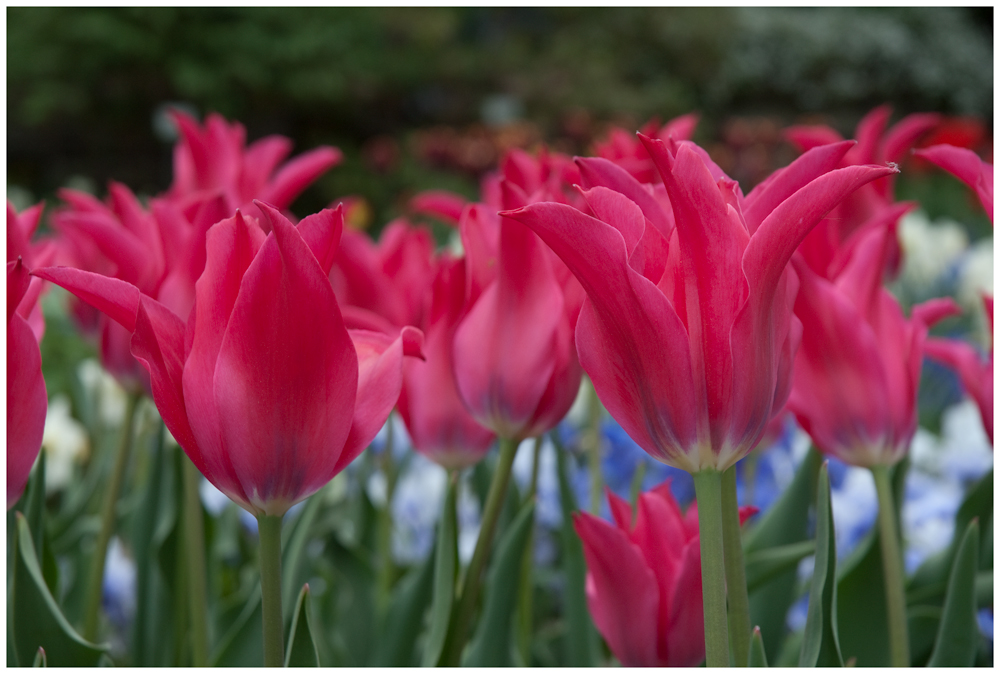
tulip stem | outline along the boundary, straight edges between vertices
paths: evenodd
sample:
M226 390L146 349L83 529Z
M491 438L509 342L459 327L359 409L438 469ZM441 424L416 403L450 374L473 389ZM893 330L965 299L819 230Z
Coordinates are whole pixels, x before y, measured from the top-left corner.
M751 636L749 605L743 554L736 480L736 465L724 471L722 478L722 519L726 583L728 600L728 621L730 644L735 664L739 667L747 666Z
M713 469L704 469L693 474L698 510L702 576L702 587L704 612L706 665L710 667L725 667L729 665L729 651L726 606L722 504L722 473Z
M281 528L282 518L278 516L258 515L258 525L260 552L261 593L262 599L264 666L269 667L282 667L284 662L283 627L281 593Z
M877 465L871 467L875 482L879 506L878 520L889 629L891 661L893 667L909 667L909 649L903 567L899 539L895 505L888 466Z
M590 507L590 513L599 517L602 497L601 445L600 424L601 403L591 382L588 381L587 429L584 437L585 447L588 458L588 464L591 482Z
M192 646L192 664L196 667L208 667L207 585L203 513L199 493L199 481L200 473L195 465L186 456L183 460L184 468L184 528L185 538L184 545L188 571L188 589Z
M533 625L533 580L532 576L535 528L533 525L522 556L517 612L517 625L516 644L522 660L522 666L530 666L532 629ZM523 502L527 503L536 497L543 436L538 436L535 441L533 449L532 471L526 495Z
M85 638L93 642L97 642L104 573L108 546L115 528L118 499L130 457L136 412L142 393L134 392L128 395L122 433L101 509L101 524L95 546L88 581L83 625Z
M476 546L459 595L456 611L453 615L440 665L445 666L458 666L474 611L482 579L482 574L488 558L498 519L503 506L513 463L519 443L517 440L500 438L499 443L499 457L488 492Z

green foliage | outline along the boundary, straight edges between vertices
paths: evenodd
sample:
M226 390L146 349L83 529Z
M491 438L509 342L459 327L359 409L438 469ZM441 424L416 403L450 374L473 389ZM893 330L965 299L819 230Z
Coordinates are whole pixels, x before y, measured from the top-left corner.
M313 635L309 612L309 587L307 583L302 588L297 599L287 641L287 650L284 663L285 667L319 667L319 658Z
M957 551L949 578L947 593L935 644L928 666L945 667L972 666L975 659L977 642L979 638L976 617L975 586L975 575L979 554L979 528L977 520L973 520L967 528Z

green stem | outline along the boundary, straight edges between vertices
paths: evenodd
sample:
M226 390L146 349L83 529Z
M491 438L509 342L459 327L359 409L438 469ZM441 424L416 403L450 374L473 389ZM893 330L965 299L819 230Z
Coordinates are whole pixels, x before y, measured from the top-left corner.
M591 483L590 513L599 516L603 484L601 466L600 420L601 404L592 383L588 381L587 431L584 438Z
M207 587L204 527L202 507L199 495L199 482L200 472L186 456L183 460L184 468L184 526L185 540L184 547L187 559L188 579L187 587L189 599L190 621L192 640L192 662L194 667L208 667L208 656Z
M498 519L503 506L513 463L519 442L512 439L500 439L499 444L500 455L489 489L476 545L459 597L457 610L450 625L449 634L441 662L441 666L458 666L465 643L469 626L474 612L482 579L482 574L488 558Z
M390 417L387 430L386 443L379 457L380 466L386 481L385 502L377 514L377 541L379 557L377 592L376 596L380 612L384 614L388 607L391 594L391 588L395 573L391 552L392 519L391 512L391 505L397 477L392 458L392 454L394 442L394 426Z
M281 516L258 515L258 525L260 552L260 573L262 600L264 665L268 667L282 667L284 662L283 627L281 593Z
M518 605L517 611L518 615L517 646L524 666L530 666L531 642L533 623L533 587L532 576L534 541L534 525L531 530L522 558L521 566ZM528 502L536 496L540 457L543 440L543 436L539 436L534 443L532 469L530 480L524 502Z
M875 481L879 506L879 529L890 642L891 667L909 667L909 647L904 584L904 576L895 507L888 466L871 466Z
M101 526L96 540L87 588L84 617L84 637L93 642L97 641L104 572L108 545L115 528L116 518L116 507L131 453L133 430L137 407L142 393L131 393L128 397L122 433L101 510Z
M722 511L722 473L713 469L706 469L693 474L698 511L701 556L703 603L704 611L706 663L707 667L727 667L729 662L728 630L727 626Z
M751 629L749 607L737 496L736 469L735 465L724 472L722 478L722 519L726 584L729 610L728 618L730 644L736 667L747 666L750 647Z

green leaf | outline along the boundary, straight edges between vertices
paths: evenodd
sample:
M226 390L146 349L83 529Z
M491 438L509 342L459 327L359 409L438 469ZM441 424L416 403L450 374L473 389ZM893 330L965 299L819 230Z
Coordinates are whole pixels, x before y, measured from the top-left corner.
M47 667L47 657L45 651L43 647L39 647L32 666L35 667Z
M816 481L821 461L820 454L811 448L790 483L776 503L747 531L744 541L744 551L748 560L766 550L808 541L809 511L815 500ZM748 587L750 607L751 624L759 625L763 634L769 634L764 641L768 662L777 662L787 631L786 619L789 609L797 595L797 576L795 568L788 568L752 589Z
M933 649L941 617L941 607L921 605L908 607L907 616L911 666L924 666Z
M298 596L288 636L284 667L320 667L318 652L313 637L313 631L309 614L309 584L304 584Z
M820 469L817 485L816 516L816 541L815 564L810 590L808 612L799 664L800 667L843 667L837 632L836 559L835 535L831 501L828 463L824 462Z
M435 554L433 595L430 613L430 625L422 659L422 667L432 667L437 665L443 651L454 605L457 564L457 492L458 488L457 473L453 473L450 477L441 518L438 528Z
M767 548L747 554L745 563L748 591L754 591L776 577L790 570L797 569L799 561L815 552L815 541L801 541L801 542Z
M328 540L327 558L331 559L335 575L331 599L334 605L332 646L340 663L346 666L362 667L370 660L375 643L376 628L375 595L376 578L371 561L364 550L347 548L332 537Z
M534 500L525 504L501 537L484 586L485 599L475 635L469 647L468 654L462 666L480 667L509 666L511 662L513 616L517 601L517 593L512 590L517 587L524 550L534 523Z
M755 627L752 635L748 663L747 667L768 667L768 664L760 629L759 627Z
M259 667L263 665L262 635L263 631L262 609L259 582L255 576L252 589L242 611L228 631L217 644L215 653L211 659L211 667Z
M977 519L973 519L966 530L956 554L949 577L947 593L935 645L928 664L933 667L947 667L972 666L975 660L979 636L976 614L975 587L975 576L979 555L979 525Z
M586 566L581 542L572 524L572 514L578 510L569 482L567 468L568 455L559 442L555 430L552 437L556 446L557 463L562 520L560 535L562 546L562 563L565 580L564 611L567 627L564 639L564 667L594 667L598 660L599 636L590 616L585 590Z
M107 644L95 645L82 638L67 621L45 583L35 552L31 531L23 515L18 512L13 555L15 568L8 598L15 649L18 661L23 663L34 662L39 647L44 648L47 655L47 663L53 666L95 666L108 648Z
M837 604L838 634L841 651L845 661L855 658L855 665L862 667L885 667L890 665L888 623L879 532L877 524L842 563L837 586ZM904 459L894 468L892 478L894 504L902 503L907 463Z
M418 664L414 658L415 646L423 627L423 619L433 595L436 564L436 550L432 550L430 555L420 566L410 570L398 584L391 598L384 632L374 654L372 666L383 667L403 667Z
M301 586L306 582L307 570L302 563L304 548L309 539L312 525L320 508L324 494L320 492L309 497L291 526L283 527L285 534L282 543L282 565L281 569L282 585L286 590L283 596L283 616L293 616L293 596L287 589Z

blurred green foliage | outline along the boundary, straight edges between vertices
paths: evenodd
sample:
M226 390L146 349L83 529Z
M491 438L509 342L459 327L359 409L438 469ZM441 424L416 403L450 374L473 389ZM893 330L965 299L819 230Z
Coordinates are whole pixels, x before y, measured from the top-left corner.
M567 151L584 151L603 121L636 127L654 114L664 119L695 109L704 115L700 138L733 114L777 114L787 121L818 111L848 134L863 112L889 100L900 114L921 109L992 117L992 8L628 8L101 8L17 7L7 9L8 180L45 199L74 175L92 179L100 192L112 176L147 194L163 190L170 181L170 138L154 136L156 112L168 103L183 103L202 113L214 110L246 124L250 140L272 132L291 136L300 151L324 142L342 147L349 160L301 197L297 210L308 213L347 193L363 194L375 207L377 224L399 212L402 196L435 185L475 194L475 176L449 176L413 161L404 148L389 167L361 159L374 138L404 139L413 130L441 125L458 126L523 117L538 125L545 140L562 138Z

